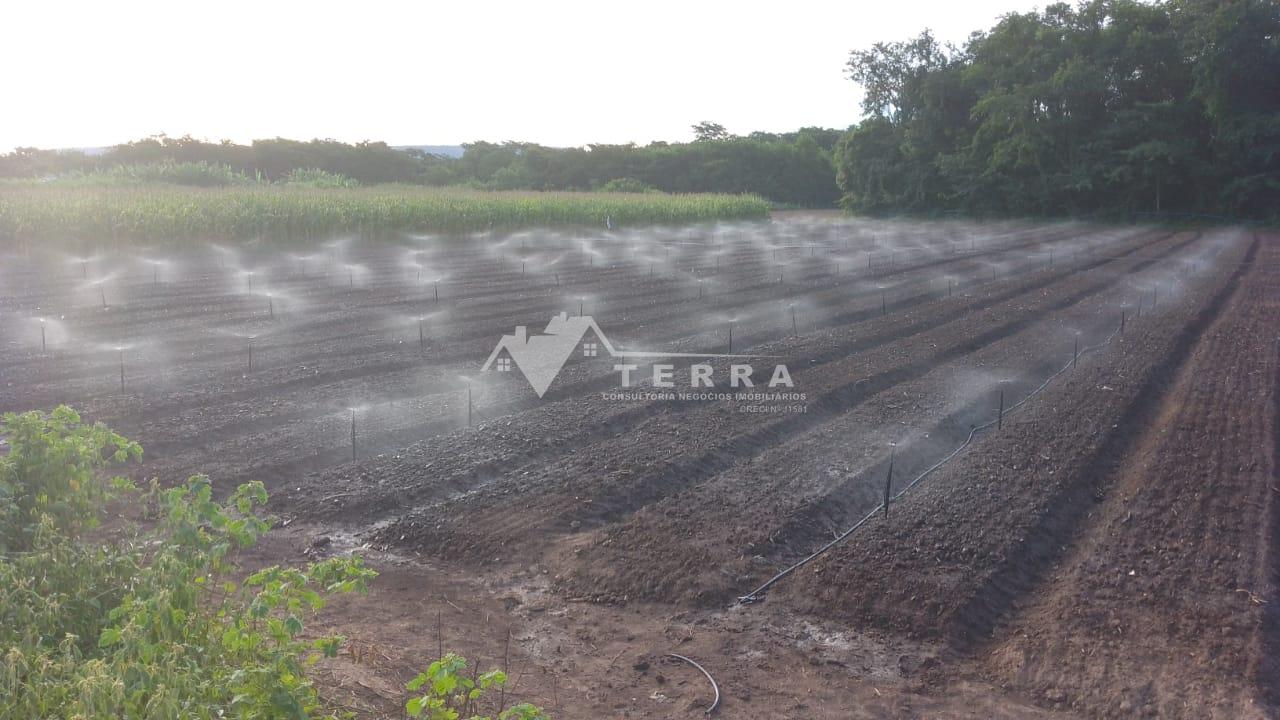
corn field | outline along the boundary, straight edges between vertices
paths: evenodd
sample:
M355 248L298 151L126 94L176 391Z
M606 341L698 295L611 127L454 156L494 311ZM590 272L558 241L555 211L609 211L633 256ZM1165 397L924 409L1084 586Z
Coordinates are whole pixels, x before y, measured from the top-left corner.
M66 187L13 184L0 186L0 243L21 246L32 241L49 241L88 247L136 240L152 243L263 238L276 242L307 239L349 231L376 233L385 231L462 232L498 227L581 225L602 228L608 219L617 226L765 218L769 207L763 199L751 195L499 192L393 185L362 188L296 188L272 186L205 188L146 186L118 188Z

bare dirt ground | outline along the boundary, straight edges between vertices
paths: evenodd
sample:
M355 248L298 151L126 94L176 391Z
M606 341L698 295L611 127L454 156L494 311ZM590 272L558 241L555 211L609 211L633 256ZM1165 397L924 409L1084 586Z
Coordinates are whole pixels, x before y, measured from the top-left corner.
M855 222L798 213L765 224L577 235L546 231L456 239L406 238L336 242L291 252L265 248L120 251L99 257L5 257L0 270L0 408L16 410L67 402L140 441L148 453L134 475L172 480L205 471L222 487L262 478L282 523L246 560L251 564L298 562L322 553L361 551L382 574L367 597L340 599L317 623L350 638L345 655L319 667L326 698L365 717L402 717L405 682L446 649L510 671L512 696L545 705L556 718L700 716L713 698L705 678L667 653L698 659L721 685L721 717L1269 717L1276 711L1277 603L1277 331L1280 249L1273 234L1226 230ZM517 325L539 328L556 312L591 314L618 347L719 354L750 353L759 385L776 362L788 366L804 412L744 412L753 402L611 399L619 381L609 358L573 357L541 399L518 373L478 373L496 340ZM734 601L866 517L856 532L746 605ZM730 360L708 359L722 389ZM970 444L915 485L910 483L966 442ZM895 500L882 514L886 477Z

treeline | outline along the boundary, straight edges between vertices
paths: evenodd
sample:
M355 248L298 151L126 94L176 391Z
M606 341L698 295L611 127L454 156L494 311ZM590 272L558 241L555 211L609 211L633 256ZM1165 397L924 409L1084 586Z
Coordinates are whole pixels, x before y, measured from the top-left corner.
M256 140L247 145L160 136L112 147L101 154L21 148L0 158L0 177L21 178L65 177L72 174L105 173L132 176L155 175L154 168L167 167L162 176L191 184L226 184L235 177L277 183L312 169L365 184L410 183L439 186L456 185L495 190L598 190L632 192L651 190L675 193L754 193L778 203L808 207L832 207L840 197L832 157L840 130L809 128L786 134L753 133L742 137L729 136L720 125L704 123L694 127L699 139L689 143L654 143L647 145L591 145L585 148L551 148L529 143L471 143L460 158L437 156L413 149L396 149L380 141L350 144L329 140L298 141L285 139Z
M1046 215L1188 212L1256 218L1280 217L1280 5L1274 0L1176 0L1148 3L1131 0L1091 0L1074 7L1055 3L1042 11L1008 15L988 31L973 34L963 48L943 47L927 32L908 42L882 43L851 55L849 76L864 87L864 120L839 141L835 155L844 205L857 211L931 213L950 211L985 214Z

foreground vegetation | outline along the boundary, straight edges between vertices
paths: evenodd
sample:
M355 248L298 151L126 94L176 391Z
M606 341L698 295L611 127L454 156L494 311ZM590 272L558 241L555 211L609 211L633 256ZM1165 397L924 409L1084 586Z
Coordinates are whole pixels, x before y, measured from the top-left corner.
M1064 3L1050 4L1042 11L1008 15L988 31L976 33L963 48L943 47L927 32L908 42L882 43L852 56L849 75L864 87L865 120L839 142L836 163L847 206L860 211L926 213L953 210L975 213L1026 215L1128 214L1138 212L1191 212L1260 219L1280 217L1280 6L1273 0L1164 0L1089 0L1074 7Z
M141 447L101 426L83 424L75 412L63 406L50 413L5 414L0 431L9 451L0 457L0 706L0 720L57 717L86 719L291 718L332 717L305 673L312 663L337 654L342 637L303 638L303 619L322 608L329 595L364 591L375 574L357 557L330 558L298 568L268 567L237 582L234 553L253 544L271 525L257 511L268 499L261 483L240 485L225 504L215 501L209 479L198 475L177 488L140 491L120 477L104 482L99 473L108 465L140 457ZM496 669L473 680L464 675L465 660L448 654L410 684L411 691L424 691L406 703L408 713L436 720L457 720L459 708L469 713L480 707L484 690L504 685L507 677ZM109 530L99 527L115 503L146 509L137 525L118 519ZM497 709L504 720L542 720L543 712L530 704Z
M40 239L86 243L134 239L157 242L200 240L269 238L273 241L311 238L347 231L379 232L384 231L462 232L498 227L577 225L596 227L738 219L766 218L770 206L759 197L743 195L671 195L651 193L553 193L497 192L390 185L362 188L268 185L197 188L164 184L94 187L11 183L0 187L0 239L21 242Z

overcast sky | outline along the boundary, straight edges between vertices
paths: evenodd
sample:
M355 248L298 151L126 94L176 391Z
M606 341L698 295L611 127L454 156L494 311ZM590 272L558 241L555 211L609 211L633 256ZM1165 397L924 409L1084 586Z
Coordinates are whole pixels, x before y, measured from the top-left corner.
M943 40L959 43L1003 14L1044 4L1019 0L881 0L866 2L647 0L643 2L386 2L378 0L344 3L223 0L215 3L15 1L0 5L2 87L0 153L17 146L56 147L104 146L159 133L244 141L262 137L370 139L399 144L456 144L476 140L523 140L558 146L691 139L690 125L703 120L719 122L735 133L790 130L803 126L845 127L857 120L859 91L843 71L849 52L881 40L906 39L928 26Z

